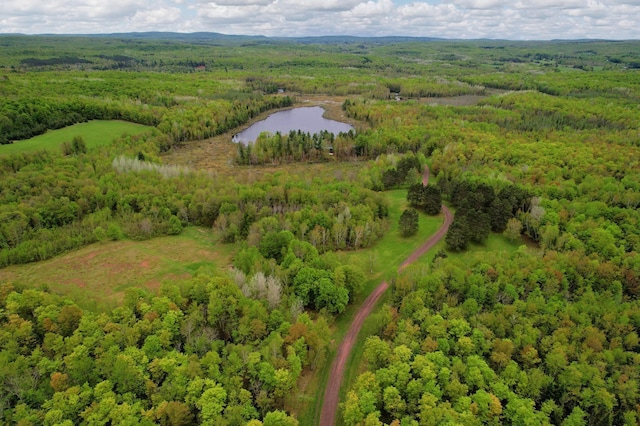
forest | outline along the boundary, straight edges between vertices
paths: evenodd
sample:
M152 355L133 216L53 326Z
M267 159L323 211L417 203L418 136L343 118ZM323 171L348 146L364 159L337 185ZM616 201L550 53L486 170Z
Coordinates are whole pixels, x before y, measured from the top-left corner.
M640 52L640 42L578 41L528 42L345 38L273 39L258 37L179 37L157 34L145 38L0 35L0 423L24 425L129 424L281 425L318 424L324 386L337 345L367 294L383 279L391 285L359 335L341 391L339 425L549 424L554 425L638 425L640 421ZM231 252L230 261L169 275L155 286L113 285L106 274L80 269L112 298L56 283L46 269L81 250L170 241L192 228L212 239L214 250ZM232 135L273 111L310 104L324 106L327 116L350 123L356 131L341 134L265 133L248 146L231 142ZM121 135L107 145L93 145L91 134L78 135L46 150L4 153L33 137L92 120L120 120L149 126L145 132ZM444 241L402 272L386 257L421 244L427 223L438 223L443 203L455 214Z

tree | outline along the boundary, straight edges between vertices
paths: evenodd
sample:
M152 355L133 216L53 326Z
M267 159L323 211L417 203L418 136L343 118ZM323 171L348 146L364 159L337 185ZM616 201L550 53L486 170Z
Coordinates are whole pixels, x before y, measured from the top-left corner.
M298 426L298 421L294 418L288 415L283 411L278 410L267 413L263 421L263 426Z
M364 355L366 360L373 369L377 369L388 363L391 350L387 342L384 341L377 336L372 336L366 339L364 350Z
M393 386L389 386L383 390L383 398L384 406L385 410L389 413L396 419L400 419L405 413L406 408L406 404L397 388Z
M482 243L487 238L491 231L490 216L483 211L476 210L472 210L464 215L467 223L468 235L471 240L477 243Z
M442 196L440 191L437 187L433 186L426 186L423 190L425 202L423 207L425 212L430 215L435 215L439 214L442 208Z
M516 218L512 218L508 220L504 234L509 240L513 242L520 237L522 229L522 223Z
M116 356L110 375L111 378L117 391L122 394L130 392L136 395L143 395L145 388L145 379L141 370L132 356L123 354L120 354Z
M352 265L340 265L334 271L334 282L335 284L348 290L350 299L361 291L366 281L366 277L360 269Z
M407 194L407 200L412 207L416 208L420 208L424 207L425 200L424 199L424 190L423 192L424 186L420 183L411 185L408 189Z
M275 232L271 231L264 236L262 238L259 244L259 252L266 258L271 258L275 259L277 263L281 263L292 240L294 240L294 236L288 231Z
M97 240L101 242L107 240L107 236L106 232L102 226L97 226L94 230L94 235Z
M488 210L489 215L491 220L491 230L495 232L503 232L507 226L510 218L512 218L512 207L507 200L502 200L496 197L491 204Z
M222 413L226 405L227 393L221 385L216 383L207 383L208 389L205 390L197 400L196 405L200 411L201 424L206 425L215 425L220 423L222 419ZM212 382L208 378L207 382Z
M400 159L397 164L397 170L400 177L402 181L406 180L409 173L412 169L417 172L422 169L420 162L418 158L412 154L407 154Z
M412 236L416 234L419 228L419 215L416 209L407 209L401 214L399 221L399 226L400 234L404 237Z
M79 307L75 305L66 305L61 309L57 319L59 324L60 330L60 334L66 337L70 336L77 328L83 315L83 311Z
M402 183L404 179L403 179L395 168L389 168L383 172L382 177L383 184L385 189L388 190L398 186Z
M322 278L317 283L317 296L315 300L315 306L317 310L326 308L329 313L334 314L342 313L346 307L349 301L349 291L345 288L336 286L329 278Z
M456 215L452 223L449 228L445 237L445 241L447 248L451 250L456 251L464 250L467 246L469 238L468 235L468 226L465 219L460 217Z
M160 404L156 410L156 417L161 426L187 426L193 424L194 418L193 414L187 405L179 401L173 401L167 402L165 401Z
M63 156L68 156L72 154L73 152L71 145L68 141L66 141L62 143L60 148Z
M419 209L430 215L435 215L440 214L442 202L442 196L440 190L434 186L425 186L421 183L416 183L418 184L411 185L407 194L407 200L412 207Z

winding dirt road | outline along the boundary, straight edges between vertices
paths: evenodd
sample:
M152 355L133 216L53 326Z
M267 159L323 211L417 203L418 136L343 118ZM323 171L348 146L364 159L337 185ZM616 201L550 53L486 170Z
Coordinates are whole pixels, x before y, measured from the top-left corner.
M335 426L335 420L338 409L339 397L339 392L348 358L364 321L371 313L376 303L389 286L385 280L366 298L356 315L346 335L337 350L326 386L320 418L320 426ZM451 212L443 205L444 222L437 232L411 254L400 266L397 271L401 271L416 260L430 249L444 237L453 219ZM427 186L429 177L429 170L426 166L423 176L423 184Z

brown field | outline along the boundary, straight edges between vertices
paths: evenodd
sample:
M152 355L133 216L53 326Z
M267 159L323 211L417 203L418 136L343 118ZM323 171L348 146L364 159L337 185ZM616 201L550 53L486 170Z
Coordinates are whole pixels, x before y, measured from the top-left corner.
M153 292L157 292L163 282L186 280L199 271L222 271L230 265L235 245L218 243L216 238L210 229L190 227L186 229L178 236L160 237L145 241L124 241L97 243L43 262L13 266L0 270L0 282L8 282L17 287L46 288L53 293L67 295L84 307L94 307L100 309L107 309L116 305L121 301L126 288L135 286L148 289Z

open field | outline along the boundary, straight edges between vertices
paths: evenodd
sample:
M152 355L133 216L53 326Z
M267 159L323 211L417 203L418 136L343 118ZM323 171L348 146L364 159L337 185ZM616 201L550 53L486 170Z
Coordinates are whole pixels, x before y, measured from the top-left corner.
M373 289L379 281L394 275L399 265L423 242L438 229L443 220L442 215L434 216L420 215L418 233L411 237L405 238L400 235L398 229L398 221L401 214L408 206L406 198L406 189L400 189L385 192L391 200L390 213L390 232L381 238L379 242L372 247L367 249L344 253L346 262L357 266L370 275Z
M428 253L415 264L430 264L438 251L444 250L449 258L456 259L463 259L473 253L490 253L494 256L509 256L517 251L522 245L533 250L538 248L537 244L525 236L513 242L501 234L490 233L486 241L482 244L470 243L466 251L460 252L452 252L446 249L446 245L443 240L439 243Z
M177 236L160 237L145 241L122 241L98 243L42 262L7 267L0 270L0 282L11 282L15 287L25 287L46 288L55 293L68 295L80 305L102 309L115 306L121 301L125 289L131 287L141 287L156 292L163 282L187 279L199 271L221 271L230 264L235 245L218 243L214 234L209 229L190 227Z
M296 163L276 165L252 166L247 166L232 164L237 148L237 144L230 141L230 134L225 134L204 141L191 142L186 146L178 148L162 156L162 160L164 164L187 167L199 170L205 170L217 179L232 178L238 183L249 184L262 180L267 175L281 172L285 172L292 176L311 181L315 178L345 180L354 180L365 161L341 162L336 161L315 163Z
M115 120L94 120L87 122L78 124L55 130L51 130L45 133L23 141L17 141L12 144L0 145L0 155L4 155L43 150L60 153L62 143L69 142L76 136L81 136L84 140L88 149L109 144L116 138L124 134L138 134L150 129L151 127L139 124Z

